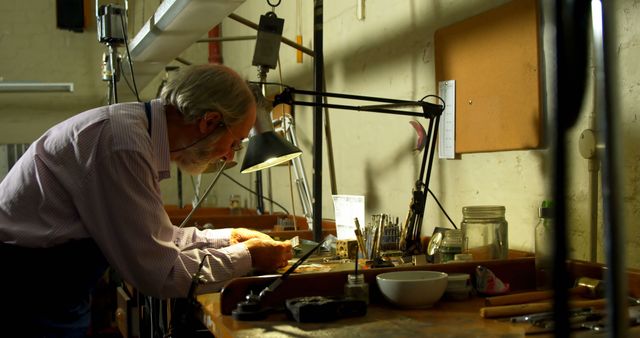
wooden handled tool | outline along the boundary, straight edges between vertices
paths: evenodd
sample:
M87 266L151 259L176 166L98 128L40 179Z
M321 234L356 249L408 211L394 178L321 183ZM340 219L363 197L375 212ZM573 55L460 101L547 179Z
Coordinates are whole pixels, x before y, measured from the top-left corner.
M520 304L535 302L552 299L553 297L553 291L533 291L531 292L526 292L499 296L489 297L485 298L485 306L494 306ZM579 295L588 298L596 299L599 298L604 297L604 285L601 280L585 277L579 277L575 283L575 287L569 289L569 294L574 296Z
M362 253L363 253L363 257L366 259L370 259L370 257L368 256L365 244L364 237L362 233L358 218L356 218L358 217L354 218L355 227L356 227L354 230L359 248Z
M492 306L480 308L480 314L482 318L492 318L516 316L534 313L553 311L553 302L540 302L538 303L530 303L514 305ZM570 308L583 307L604 308L606 299L596 299L594 300L588 300L572 301L568 304Z
M496 306L520 304L543 301L548 300L553 298L553 291L549 290L542 290L540 291L536 291L517 293L505 295L489 297L485 298L485 306ZM569 289L569 295L583 295L588 293L588 288L585 286L579 286Z

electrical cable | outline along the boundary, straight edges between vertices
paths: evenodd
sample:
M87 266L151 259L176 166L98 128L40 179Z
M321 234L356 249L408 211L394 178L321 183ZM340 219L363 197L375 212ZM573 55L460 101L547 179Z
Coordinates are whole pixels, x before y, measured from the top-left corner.
M294 217L292 217L293 222L294 230L298 230L297 225L295 214L296 213L294 197L293 188L293 182L292 169L291 171L292 166L290 162L289 162L287 166L289 175L290 189L289 188L292 205L292 209Z
M180 329L184 329L189 326L187 317L194 313L191 311L180 311L180 313L176 314L176 308L178 308L177 304L175 299L173 299L173 303L171 307L172 311L171 317L172 321L168 333L164 335L165 338L174 336L176 327L175 322L179 321L180 325ZM199 264L198 268L192 277L192 279L186 298L186 306L196 306L197 302L193 299L195 292L196 288L200 281L200 274L203 268L205 262L207 258L214 256L206 252ZM176 337L181 337L181 334L177 334ZM177 320L173 320L177 318Z
M207 134L202 137L195 140L195 141L188 145L173 149L169 149L171 153L182 151L192 147L193 146L206 139L215 134L216 134L216 130L214 129L211 133ZM224 127L226 125L222 122L221 121L216 128Z
M131 83L130 83L128 78L125 73L122 69L122 67L119 67L119 73L123 79L124 79L127 86L131 92L135 93L135 92L134 88L133 88Z
M125 21L123 17L124 16L120 16L121 26L123 33L124 41L125 45L125 49L127 53L127 57L130 68L130 72L132 77L133 86L133 90L137 100L137 102L141 102L136 84L134 71L129 49L127 33L127 25L125 25Z
M160 97L161 92L165 85L166 85L167 81L166 79L163 79L158 87L156 94L156 97Z
M456 225L452 220L439 201L432 191L429 188L428 191L434 199L441 210L446 217L452 225L456 230L458 229Z
M245 186L227 174L226 173L222 173L222 175L226 177L239 186L255 195L258 193ZM265 199L273 203L279 207L288 215L290 215L289 211L284 207L282 205L271 199L263 196Z
M446 107L446 103L442 97L436 95L430 94L431 95L427 95L420 99L419 101L424 102L425 99L431 97L436 98L441 101L442 105L442 111L444 111Z
M189 66L193 64L193 63L185 59L180 57L176 57L175 59L174 57L174 60L185 65Z

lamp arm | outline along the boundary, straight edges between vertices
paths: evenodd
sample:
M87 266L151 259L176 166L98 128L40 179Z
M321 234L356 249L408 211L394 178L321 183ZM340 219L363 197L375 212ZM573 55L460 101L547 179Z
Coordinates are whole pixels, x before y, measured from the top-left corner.
M321 92L297 89L292 87L286 86L282 92L276 95L273 102L273 106L280 104L297 105L304 106L333 108L338 109L363 111L401 115L421 117L430 119L441 115L444 109L444 105L430 103L423 101L413 101L367 96L327 92ZM356 105L332 104L324 102L299 101L294 99L295 94L310 96L317 96L337 98L380 103L385 104L365 105ZM396 109L404 107L422 107L422 112Z

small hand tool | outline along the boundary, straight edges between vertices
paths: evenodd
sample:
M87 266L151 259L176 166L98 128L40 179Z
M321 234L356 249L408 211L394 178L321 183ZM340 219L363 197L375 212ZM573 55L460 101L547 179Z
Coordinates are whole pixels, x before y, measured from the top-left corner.
M552 311L553 306L552 302L541 302L539 303L531 303L511 305L484 307L480 309L480 315L484 318L493 318L513 316L529 314ZM606 299L597 299L595 300L572 301L568 303L570 308L585 307L604 308Z
M274 309L265 307L261 304L262 299L268 294L274 292L275 289L308 258L319 248L320 248L325 241L322 241L309 251L297 261L286 271L273 282L262 290L258 295L254 294L252 291L245 297L245 301L238 303L236 309L232 311L233 318L237 320L258 320L263 319Z
M367 312L367 305L365 301L353 298L337 297L329 297L315 296L313 297L303 297L286 300L286 306L289 315L298 322L325 322L350 317L364 316Z
M511 317L509 320L514 323L524 323L528 322L531 323L538 320L549 318L553 318L553 312L542 312L536 313L527 314L519 316ZM569 314L571 315L578 314L591 313L593 309L586 307L580 307L582 308L569 309Z
M520 304L548 300L553 298L553 291L549 290L542 290L540 291L536 291L526 292L490 297L485 298L485 306L494 306ZM586 277L581 277L576 280L574 288L569 289L569 295L578 295L592 299L604 297L604 281Z
M355 227L356 227L354 231L356 236L357 241L361 252L363 253L363 257L367 260L371 258L367 256L364 238L362 233L358 218L356 218L358 217L354 218Z
M540 291L535 291L516 293L505 295L489 297L485 298L485 306L498 306L519 304L528 303L547 300L553 298L553 291L549 290L542 290ZM578 294L582 294L586 292L586 287L582 286L580 286L569 289L569 294L572 295Z

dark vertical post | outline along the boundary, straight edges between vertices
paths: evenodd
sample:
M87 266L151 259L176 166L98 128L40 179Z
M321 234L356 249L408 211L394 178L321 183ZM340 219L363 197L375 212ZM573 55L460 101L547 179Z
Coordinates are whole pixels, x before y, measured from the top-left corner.
M263 189L262 172L257 170L256 175L255 185L256 189L256 195L257 201L256 210L259 215L265 214L264 210Z
M555 14L556 32L556 60L557 64L556 93L556 108L553 112L554 127L551 131L551 147L553 156L552 185L555 207L555 214L557 221L555 225L553 249L554 256L553 273L554 303L554 332L556 337L569 337L570 331L568 312L568 303L569 273L567 267L567 231L566 192L567 180L566 169L568 163L566 159L567 151L565 139L567 130L575 124L580 112L584 92L587 60L587 26L588 2L564 0L556 2Z
M323 126L323 110L321 105L323 100L322 95L315 95L314 100L315 104L314 108L313 123L313 202L313 227L314 241L320 242L323 236L322 227L322 188ZM314 0L314 51L315 55L314 60L314 90L317 92L323 92L324 67L323 60L323 0Z
M625 337L628 328L627 291L628 285L625 271L624 242L625 223L622 215L622 187L619 182L622 175L620 167L622 156L616 137L620 131L616 132L617 123L615 113L621 111L618 107L620 95L618 91L614 91L611 84L619 83L617 69L611 62L619 59L617 48L617 31L613 4L606 1L592 2L594 60L596 71L595 81L596 87L596 108L598 129L605 144L605 151L597 156L602 160L602 179L603 213L606 261L607 269L605 274L607 303L607 324L609 337Z

